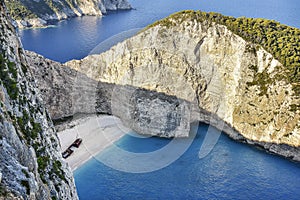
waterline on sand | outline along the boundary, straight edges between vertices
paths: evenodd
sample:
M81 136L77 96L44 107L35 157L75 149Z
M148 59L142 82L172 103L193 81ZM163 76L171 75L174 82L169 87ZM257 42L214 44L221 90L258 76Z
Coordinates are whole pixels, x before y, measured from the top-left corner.
M119 118L112 116L100 115L102 116L94 116L90 117L81 124L69 129L67 129L58 133L61 145L62 151L66 150L77 138L82 138L82 142L78 149L73 147L74 151L66 160L70 167L74 171L79 167L89 160L94 157L106 148L111 145L116 141L123 137L127 133L131 131L124 126Z

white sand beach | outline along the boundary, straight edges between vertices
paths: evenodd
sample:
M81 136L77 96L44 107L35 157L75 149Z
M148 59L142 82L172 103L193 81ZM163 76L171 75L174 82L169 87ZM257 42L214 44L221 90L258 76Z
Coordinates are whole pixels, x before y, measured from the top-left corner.
M64 151L74 142L76 138L82 138L82 142L79 148L71 148L75 151L66 159L70 166L73 171L94 156L112 144L123 136L131 130L124 126L119 118L112 116L100 115L102 116L96 116L88 117L83 123L76 126L70 129L67 129L58 133L59 138L61 143L62 151Z

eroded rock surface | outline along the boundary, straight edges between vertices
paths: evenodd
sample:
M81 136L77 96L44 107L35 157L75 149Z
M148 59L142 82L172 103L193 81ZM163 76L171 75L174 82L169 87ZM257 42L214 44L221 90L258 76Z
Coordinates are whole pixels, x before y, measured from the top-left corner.
M72 17L87 15L100 16L107 13L108 9L109 10L131 9L131 6L127 0L76 0L78 1L61 0L51 1L51 2L43 0L34 1L16 0L12 1L8 0L4 0L10 10L11 15L15 19L17 24L19 28L36 27L40 27L47 26L48 22L60 20L65 19Z
M89 78L85 75L61 64L47 59L33 52L26 52L28 62L30 63L31 69L35 77L39 89L46 106L50 113L52 119L57 120L71 118L76 115L81 114L85 115L98 113L105 114L111 114L122 117L124 124L129 127L133 127L136 131L151 134L159 135L163 137L187 137L189 132L190 120L190 105L189 103L174 96L164 95L166 94L146 90L130 86L124 86L95 81ZM62 126L56 126L61 130Z
M56 132L36 86L35 80L29 68L25 57L25 53L20 43L15 30L7 14L3 1L0 2L0 39L1 43L0 52L0 143L0 199L67 199L78 199L72 173L69 167L62 158L59 141Z
M83 73L95 80L120 85L128 85L174 96L189 102L197 101L199 111L192 115L191 119L196 119L209 123L216 121L215 126L225 130L229 135L242 137L254 143L281 145L287 145L299 152L300 138L300 116L299 111L291 109L292 105L299 105L299 97L295 96L291 84L283 80L275 81L274 77L279 76L284 67L280 62L258 45L253 44L234 34L225 26L214 23L201 22L191 19L185 20L185 16L181 19L170 19L172 25L162 25L158 24L147 29L133 37L115 46L108 51L99 55L92 55L80 60L69 61L66 65ZM268 81L265 88L255 83L254 77L262 73ZM223 125L219 126L216 119L220 119L231 128L225 129ZM146 128L138 131L143 134L150 134ZM299 154L294 152L294 157L299 160ZM128 115L120 115L121 119L126 119ZM269 147L265 145L267 149L276 149ZM153 135L162 135L154 132ZM156 105L149 104L152 108ZM144 127L148 126L146 122Z
M104 113L116 115L122 119L127 126L142 134L152 135L164 137L174 137L187 136L190 123L198 120L212 125L225 132L231 137L240 141L261 146L269 151L300 161L300 154L299 111L290 109L292 105L299 105L299 97L295 96L291 84L284 80L278 81L272 78L279 75L284 67L280 62L258 45L247 42L242 38L232 33L227 27L214 23L200 22L196 20L182 20L177 23L175 19L170 18L177 26L162 25L158 24L143 31L131 38L113 47L108 51L99 55L91 55L81 60L70 61L64 65L51 64L51 66L57 66L59 71L67 66L79 71L77 80L80 84L75 83L74 75L69 75L74 78L58 78L66 76L55 71L55 77L48 79L42 77L39 71L47 69L34 70L42 82L46 81L43 87L53 90L53 84L57 85L63 98L58 98L55 106L46 96L45 100L49 107L53 106L51 114L55 117L55 108L60 105L67 109L72 108L72 112L64 110L67 114L56 113L58 118L78 113L81 109L88 113ZM77 87L73 92L83 99L87 97L86 104L78 98L63 100L68 97L64 93L63 88L73 88ZM269 80L263 89L261 85L255 83L255 77L261 73ZM81 92L77 85L84 86L87 92ZM66 79L72 80L65 82L73 86L63 85ZM38 69L39 65L33 64L32 66ZM76 104L80 105L78 110Z

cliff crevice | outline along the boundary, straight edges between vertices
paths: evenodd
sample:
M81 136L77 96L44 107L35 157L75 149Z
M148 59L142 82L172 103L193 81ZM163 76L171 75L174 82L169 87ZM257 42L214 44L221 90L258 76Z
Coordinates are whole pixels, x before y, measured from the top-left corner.
M0 147L0 199L78 199L72 173L69 167L62 159L60 145L56 132L36 86L35 80L30 69L29 69L25 54L15 30L11 23L10 19L7 15L3 1L0 6L0 40L1 44L0 55Z

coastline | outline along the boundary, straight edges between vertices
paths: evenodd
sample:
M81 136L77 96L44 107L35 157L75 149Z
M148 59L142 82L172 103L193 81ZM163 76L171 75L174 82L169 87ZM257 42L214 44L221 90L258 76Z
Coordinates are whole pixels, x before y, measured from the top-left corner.
M74 148L74 152L67 158L65 160L69 165L73 172L93 157L98 154L106 148L111 145L116 141L123 137L130 130L124 126L119 118L113 116L103 115L98 116L91 116L86 119L84 123L65 130L57 133L60 140L62 152L66 150L74 141L77 138L82 138L82 142L79 148Z
M50 20L38 18L28 19L19 20L15 20L15 27L20 30L37 29L42 29L54 27L57 27L57 24L60 22L68 20L75 18L78 18L88 16L92 16L102 18L102 15L82 15L80 16L69 16L64 18L58 19L50 19ZM30 20L34 20L37 21L41 20L45 22L46 23L40 23L34 24L36 23L31 23ZM23 23L25 24L27 25L23 25Z
M14 20L14 26L20 30L35 29L40 29L52 27L56 27L57 26L56 24L62 21L69 20L74 18L78 18L87 16L91 16L101 18L108 15L112 12L124 11L137 10L134 8L127 8L127 9L107 10L107 12L100 14L88 14L76 15L72 15L60 18L54 19L48 19L38 18L40 17L30 19Z
M65 151L77 138L82 138L83 140L79 148L71 148L75 151L67 158L65 160L69 165L73 172L92 158L100 153L105 149L120 139L126 134L132 130L124 126L120 119L114 116L108 115L94 115L75 120L70 124L69 128L58 132L58 136L60 141L61 147L61 152ZM291 161L299 162L298 148L289 147L285 145L271 144L262 142L252 141L248 140L239 134L235 131L231 132L225 131L224 133L236 142L245 144L253 147L260 148L267 153L276 155L284 158ZM202 122L206 124L208 123Z

